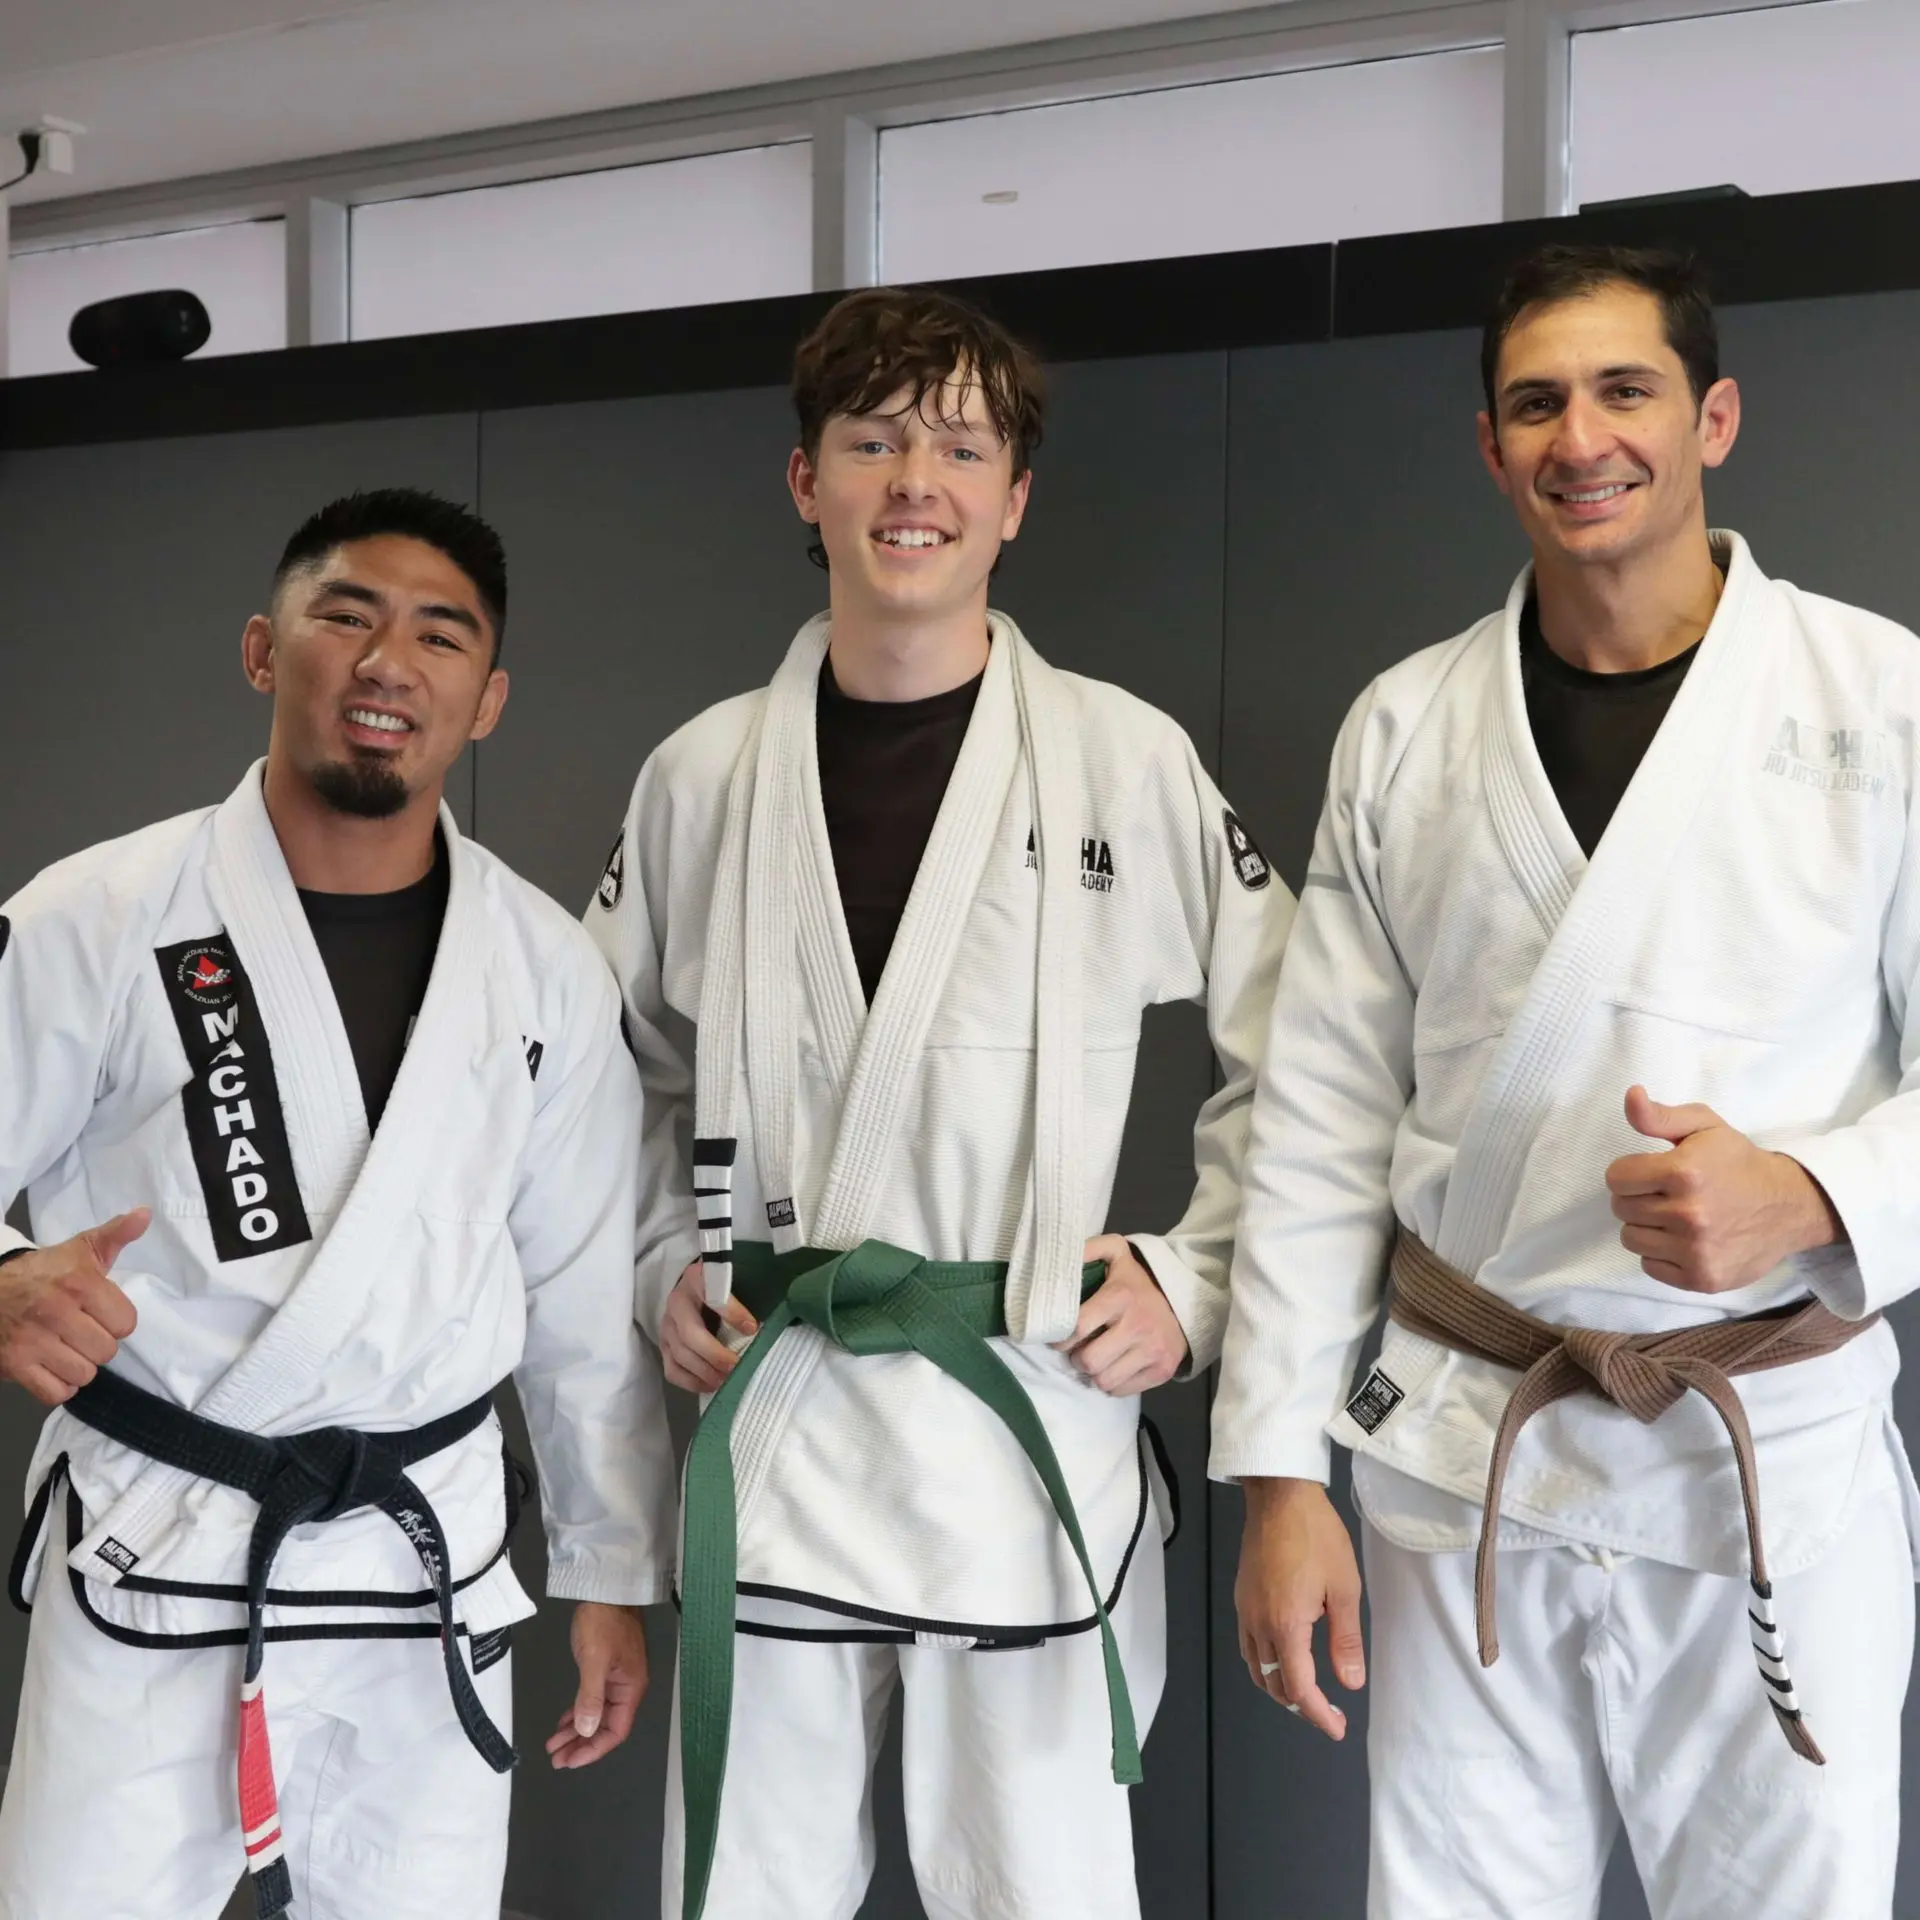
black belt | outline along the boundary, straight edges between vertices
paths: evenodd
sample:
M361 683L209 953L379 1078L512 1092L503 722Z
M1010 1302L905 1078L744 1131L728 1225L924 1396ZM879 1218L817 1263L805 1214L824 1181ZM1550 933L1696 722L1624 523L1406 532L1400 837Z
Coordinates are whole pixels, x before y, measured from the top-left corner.
M437 1602L444 1667L456 1716L471 1745L497 1773L514 1767L518 1755L486 1713L458 1647L449 1554L440 1522L406 1469L460 1440L483 1424L491 1409L490 1394L418 1429L379 1434L329 1426L274 1439L217 1424L103 1370L65 1403L65 1410L104 1435L154 1460L250 1495L260 1506L249 1543L246 1584L247 1636L243 1688L243 1748L253 1716L264 1744L264 1708L257 1696L265 1643L264 1617L272 1565L290 1530L301 1524L330 1521L366 1507L380 1510L406 1535L422 1563ZM248 1759L242 1752L242 1815L261 1916L282 1912L292 1895L280 1850L270 1759L264 1768L267 1804L248 1810ZM265 1819L251 1815L271 1812L271 1839Z

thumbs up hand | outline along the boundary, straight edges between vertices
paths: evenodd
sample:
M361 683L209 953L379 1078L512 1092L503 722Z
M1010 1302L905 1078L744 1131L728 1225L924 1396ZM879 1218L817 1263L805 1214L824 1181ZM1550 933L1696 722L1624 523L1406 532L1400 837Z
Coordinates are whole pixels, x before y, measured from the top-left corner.
M1625 1095L1626 1118L1637 1132L1669 1146L1616 1159L1605 1177L1624 1248L1639 1256L1645 1273L1677 1288L1708 1294L1732 1290L1757 1282L1790 1255L1842 1239L1844 1230L1825 1192L1792 1157L1763 1149L1704 1104L1663 1105L1636 1085Z
M117 1354L119 1342L134 1331L137 1313L125 1293L107 1276L123 1249L146 1231L152 1217L145 1207L130 1211L59 1244L25 1253L0 1265L0 1375L14 1380L50 1407L65 1402Z

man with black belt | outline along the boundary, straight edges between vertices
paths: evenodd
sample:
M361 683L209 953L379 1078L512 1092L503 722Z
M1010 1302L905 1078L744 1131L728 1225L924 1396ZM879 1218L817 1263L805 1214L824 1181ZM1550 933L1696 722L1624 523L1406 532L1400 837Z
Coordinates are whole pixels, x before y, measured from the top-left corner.
M1890 1409L1897 1350L1879 1311L1920 1281L1920 643L1887 621L1765 578L1739 536L1707 530L1702 477L1732 451L1740 413L1697 271L1670 255L1553 247L1517 267L1485 332L1482 452L1534 550L1502 613L1388 671L1358 700L1341 734L1255 1110L1211 1470L1248 1494L1238 1598L1242 1651L1257 1685L1336 1739L1346 1719L1317 1682L1311 1636L1324 1614L1333 1676L1361 1685L1360 1572L1326 1492L1328 1433L1353 1449L1372 1606L1372 1900L1376 1916L1590 1916L1622 1822L1656 1920L1886 1920L1894 1894L1901 1714L1913 1637L1913 1480ZM1345 1399L1391 1265L1391 1320L1379 1362Z
M432 1920L497 1913L506 1845L511 1623L533 1611L505 1556L519 1492L489 1395L512 1372L538 1456L552 1594L574 1600L579 1694L550 1745L558 1765L585 1765L625 1737L647 1679L638 1604L665 1597L672 1564L672 1482L657 1364L630 1322L640 1092L604 967L571 918L459 833L441 798L449 769L497 723L508 685L496 662L506 606L505 560L490 528L447 501L399 489L335 501L296 531L242 646L248 680L275 701L269 750L227 801L78 854L41 874L0 911L0 1197L27 1190L39 1247L0 1227L0 1369L54 1408L37 1447L13 1592L34 1618L0 1834L0 1912L9 1920L213 1915L246 1866L262 1916L296 1906L303 1920Z
M1038 369L989 319L945 295L880 289L849 296L799 349L791 490L830 570L830 611L804 626L770 686L698 716L649 759L587 922L617 971L649 1101L639 1297L676 1383L712 1395L687 1463L677 1770L670 1792L664 1911L709 1920L851 1920L871 1873L870 1766L891 1693L902 1688L907 1831L922 1902L934 1920L1121 1920L1137 1912L1127 1794L1162 1683L1164 1486L1140 1423L1138 1394L1214 1357L1253 1068L1291 906L1175 724L1114 687L1051 669L988 600L989 575L1022 521L1041 420ZM1198 1117L1194 1201L1167 1235L1103 1235L1144 1006L1203 999L1225 1081Z

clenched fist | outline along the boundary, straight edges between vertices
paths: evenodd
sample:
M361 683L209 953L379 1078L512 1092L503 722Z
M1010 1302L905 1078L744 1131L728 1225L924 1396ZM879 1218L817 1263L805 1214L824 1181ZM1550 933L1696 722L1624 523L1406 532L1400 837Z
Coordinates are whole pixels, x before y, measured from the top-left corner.
M109 1277L109 1270L124 1248L145 1233L151 1217L147 1208L137 1208L58 1245L31 1251L0 1265L0 1374L15 1381L48 1406L61 1405L115 1357L119 1343L133 1332L137 1317L131 1301Z
M1188 1359L1189 1346L1176 1314L1152 1275L1121 1235L1102 1235L1086 1242L1085 1262L1105 1262L1108 1274L1102 1285L1082 1303L1073 1335L1057 1345L1091 1381L1109 1395L1124 1396L1146 1392L1171 1380Z

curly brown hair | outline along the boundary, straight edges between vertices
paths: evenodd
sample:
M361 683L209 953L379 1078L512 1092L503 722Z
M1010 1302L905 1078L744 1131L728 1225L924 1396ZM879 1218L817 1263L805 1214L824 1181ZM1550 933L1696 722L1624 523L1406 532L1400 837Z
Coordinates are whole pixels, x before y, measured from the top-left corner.
M859 290L838 301L801 343L794 358L792 395L799 422L802 449L810 461L817 459L822 432L831 416L872 413L905 391L908 410L922 410L930 394L938 405L950 380L958 383L957 407L977 385L996 430L1011 452L1013 477L1025 474L1042 439L1046 394L1043 374L1036 357L984 311L957 297L934 289L880 287Z

